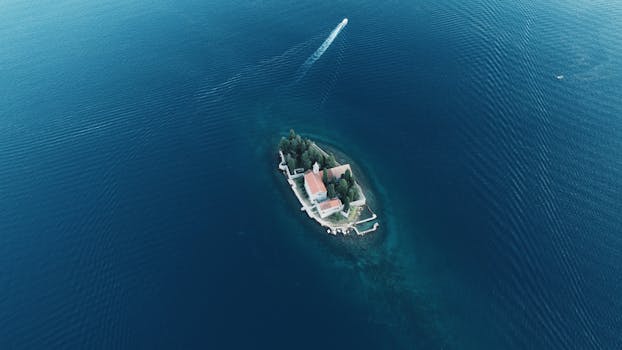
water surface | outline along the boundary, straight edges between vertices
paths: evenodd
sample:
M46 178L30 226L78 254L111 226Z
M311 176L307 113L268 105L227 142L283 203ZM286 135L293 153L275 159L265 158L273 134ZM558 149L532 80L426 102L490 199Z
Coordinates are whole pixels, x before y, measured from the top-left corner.
M0 265L0 348L215 348L526 349L617 349L621 347L622 243L622 65L622 6L616 3L579 1L531 2L458 1L326 2L165 1L99 4L65 0L51 4L9 1L0 10ZM353 159L369 184L382 226L378 233L362 238L330 236L296 209L298 204L276 169L276 143L291 128L336 147ZM350 23L298 83L296 72L345 16Z

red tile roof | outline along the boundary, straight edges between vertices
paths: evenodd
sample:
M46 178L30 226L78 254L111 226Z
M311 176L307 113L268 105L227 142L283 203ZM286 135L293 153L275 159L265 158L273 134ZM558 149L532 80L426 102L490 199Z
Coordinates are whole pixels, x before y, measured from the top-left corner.
M320 172L319 173L320 178L325 170L326 172L327 170L327 176L328 174L329 179L336 178L340 178L349 169L351 174L352 172L351 168L349 164L345 164L339 166L324 170Z
M342 202L337 198L333 199L331 199L323 202L319 204L319 209L323 211L341 206L342 204Z
M305 173L304 177L305 183L307 183L308 188L311 193L308 194L312 196L317 194L318 193L325 192L327 191L321 177L321 174L316 174L312 172L308 171L310 172Z

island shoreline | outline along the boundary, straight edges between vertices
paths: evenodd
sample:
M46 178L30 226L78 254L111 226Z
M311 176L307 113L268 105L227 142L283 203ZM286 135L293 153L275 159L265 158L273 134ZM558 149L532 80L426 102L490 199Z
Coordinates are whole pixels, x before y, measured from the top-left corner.
M305 198L302 190L297 183L296 180L304 176L305 169L301 168L297 168L292 171L287 164L284 152L280 149L278 150L280 161L277 168L282 172L299 202L301 206L300 210L306 212L308 216L327 229L327 232L337 236L338 233L347 234L353 232L360 236L376 231L380 225L376 221L370 228L357 228L378 218L377 214L365 203L365 196L362 187L356 182L356 186L362 198L358 200L365 204L357 205L354 202L355 208L349 210L356 210L356 220L352 222L346 222L342 224L336 223L322 218L316 209L317 203L315 205ZM329 157L329 153L313 142L312 146L324 156ZM362 211L366 209L371 215L361 218ZM337 162L338 166L342 165Z

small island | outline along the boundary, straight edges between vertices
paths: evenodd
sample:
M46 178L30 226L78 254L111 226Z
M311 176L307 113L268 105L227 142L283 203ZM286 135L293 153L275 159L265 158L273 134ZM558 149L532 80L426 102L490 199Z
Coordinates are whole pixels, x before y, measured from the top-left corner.
M356 180L350 165L338 163L333 154L329 154L308 138L303 138L291 129L288 137L281 138L279 145L280 162L278 168L282 171L301 205L301 210L305 212L322 226L327 228L327 232L334 234L340 233L345 234L352 232L361 235L374 231L378 228L377 215L369 208L363 189Z

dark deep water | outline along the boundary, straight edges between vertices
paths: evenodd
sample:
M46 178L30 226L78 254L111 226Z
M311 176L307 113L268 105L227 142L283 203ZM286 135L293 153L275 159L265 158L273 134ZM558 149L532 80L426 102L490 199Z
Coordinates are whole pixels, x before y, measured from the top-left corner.
M336 2L158 1L150 2L4 2L0 9L0 349L24 348L399 349L622 349L622 3L595 1L512 2L442 0L378 2L345 0ZM383 229L363 239L329 236L297 210L295 199L275 169L275 143L290 127L337 147L356 161L373 193ZM350 19L348 26L297 85L294 73L344 16Z

